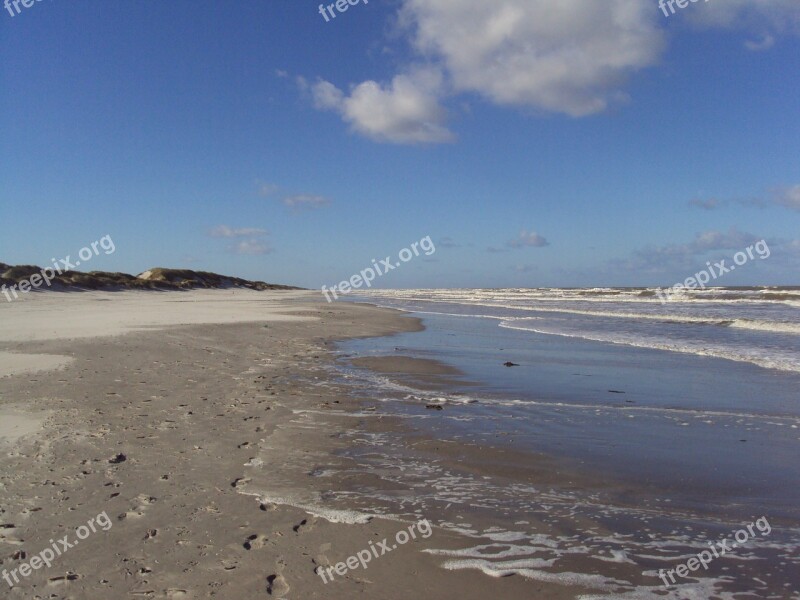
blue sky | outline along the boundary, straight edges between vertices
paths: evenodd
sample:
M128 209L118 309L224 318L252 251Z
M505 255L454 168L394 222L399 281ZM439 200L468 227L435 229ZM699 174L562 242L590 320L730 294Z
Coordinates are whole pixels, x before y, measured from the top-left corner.
M327 22L308 0L143 3L91 0L45 0L0 12L0 138L4 152L0 170L1 263L44 265L52 257L64 257L107 234L115 240L116 252L96 257L86 268L137 273L154 266L193 268L310 287L329 286L429 235L437 246L433 256L416 258L378 280L381 287L671 285L763 238L773 252L726 276L725 284L800 284L800 5L794 0L716 0L688 5L667 17L652 0L408 0L360 2Z

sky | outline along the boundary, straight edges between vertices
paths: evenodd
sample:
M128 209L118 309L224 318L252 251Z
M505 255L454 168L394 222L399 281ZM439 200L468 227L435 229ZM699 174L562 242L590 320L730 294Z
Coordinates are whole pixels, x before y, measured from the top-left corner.
M430 236L436 252L419 254L374 281L381 288L671 285L764 239L770 250L720 278L719 285L800 285L800 3L796 0L711 0L659 6L659 0L356 0L343 11L306 0L128 2L121 0L27 0L0 11L0 148L0 263L44 265L110 235L115 252L100 252L79 269L139 273L155 266L195 269L312 288L336 284L378 261Z

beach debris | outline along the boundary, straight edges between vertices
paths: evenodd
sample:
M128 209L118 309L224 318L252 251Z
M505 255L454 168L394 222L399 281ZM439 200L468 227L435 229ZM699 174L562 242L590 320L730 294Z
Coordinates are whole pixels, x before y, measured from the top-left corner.
M427 404L425 409L441 410L439 411L443 410L443 406L440 404Z
M111 464L119 464L124 462L127 461L127 456L124 454L120 453L115 456L107 461Z
M520 365L509 361L507 362L505 362L504 365L506 367L511 367L520 366Z

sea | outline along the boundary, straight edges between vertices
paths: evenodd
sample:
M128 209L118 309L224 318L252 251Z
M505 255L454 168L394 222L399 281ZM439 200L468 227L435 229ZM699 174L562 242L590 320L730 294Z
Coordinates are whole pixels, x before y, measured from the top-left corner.
M800 287L723 287L684 291L662 303L655 288L557 288L372 290L351 295L349 300L397 309L422 320L425 331L349 341L339 343L338 375L403 425L389 432L355 433L345 455L384 483L345 497L329 496L359 510L411 518L427 517L436 525L462 533L467 541L462 549L433 551L447 569L477 569L492 577L512 575L571 587L581 599L606 598L800 598ZM388 356L436 360L460 373L430 386L414 377L376 372L353 364L352 359ZM726 538L737 547L663 586L664 574Z

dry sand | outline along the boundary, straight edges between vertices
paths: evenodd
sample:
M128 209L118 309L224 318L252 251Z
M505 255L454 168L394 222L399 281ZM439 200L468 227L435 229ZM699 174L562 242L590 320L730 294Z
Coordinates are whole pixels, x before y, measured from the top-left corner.
M402 599L407 598L569 598L567 591L515 577L491 578L474 571L445 571L440 558L419 552L424 548L458 548L462 542L452 533L437 528L429 539L418 539L324 585L316 569L333 565L409 525L379 518L356 524L341 523L342 514L312 514L279 498L287 488L300 498L309 475L331 457L339 432L315 427L316 416L334 406L355 410L360 406L344 384L330 384L331 341L347 337L379 335L419 329L418 320L364 305L318 303L317 294L298 292L258 292L226 291L35 294L19 302L0 305L0 437L0 570L13 571L66 534L74 541L77 527L105 512L113 525L97 531L11 588L0 578L0 597L7 598L338 598ZM252 488L255 471L264 479L264 487ZM270 479L271 465L283 478Z

